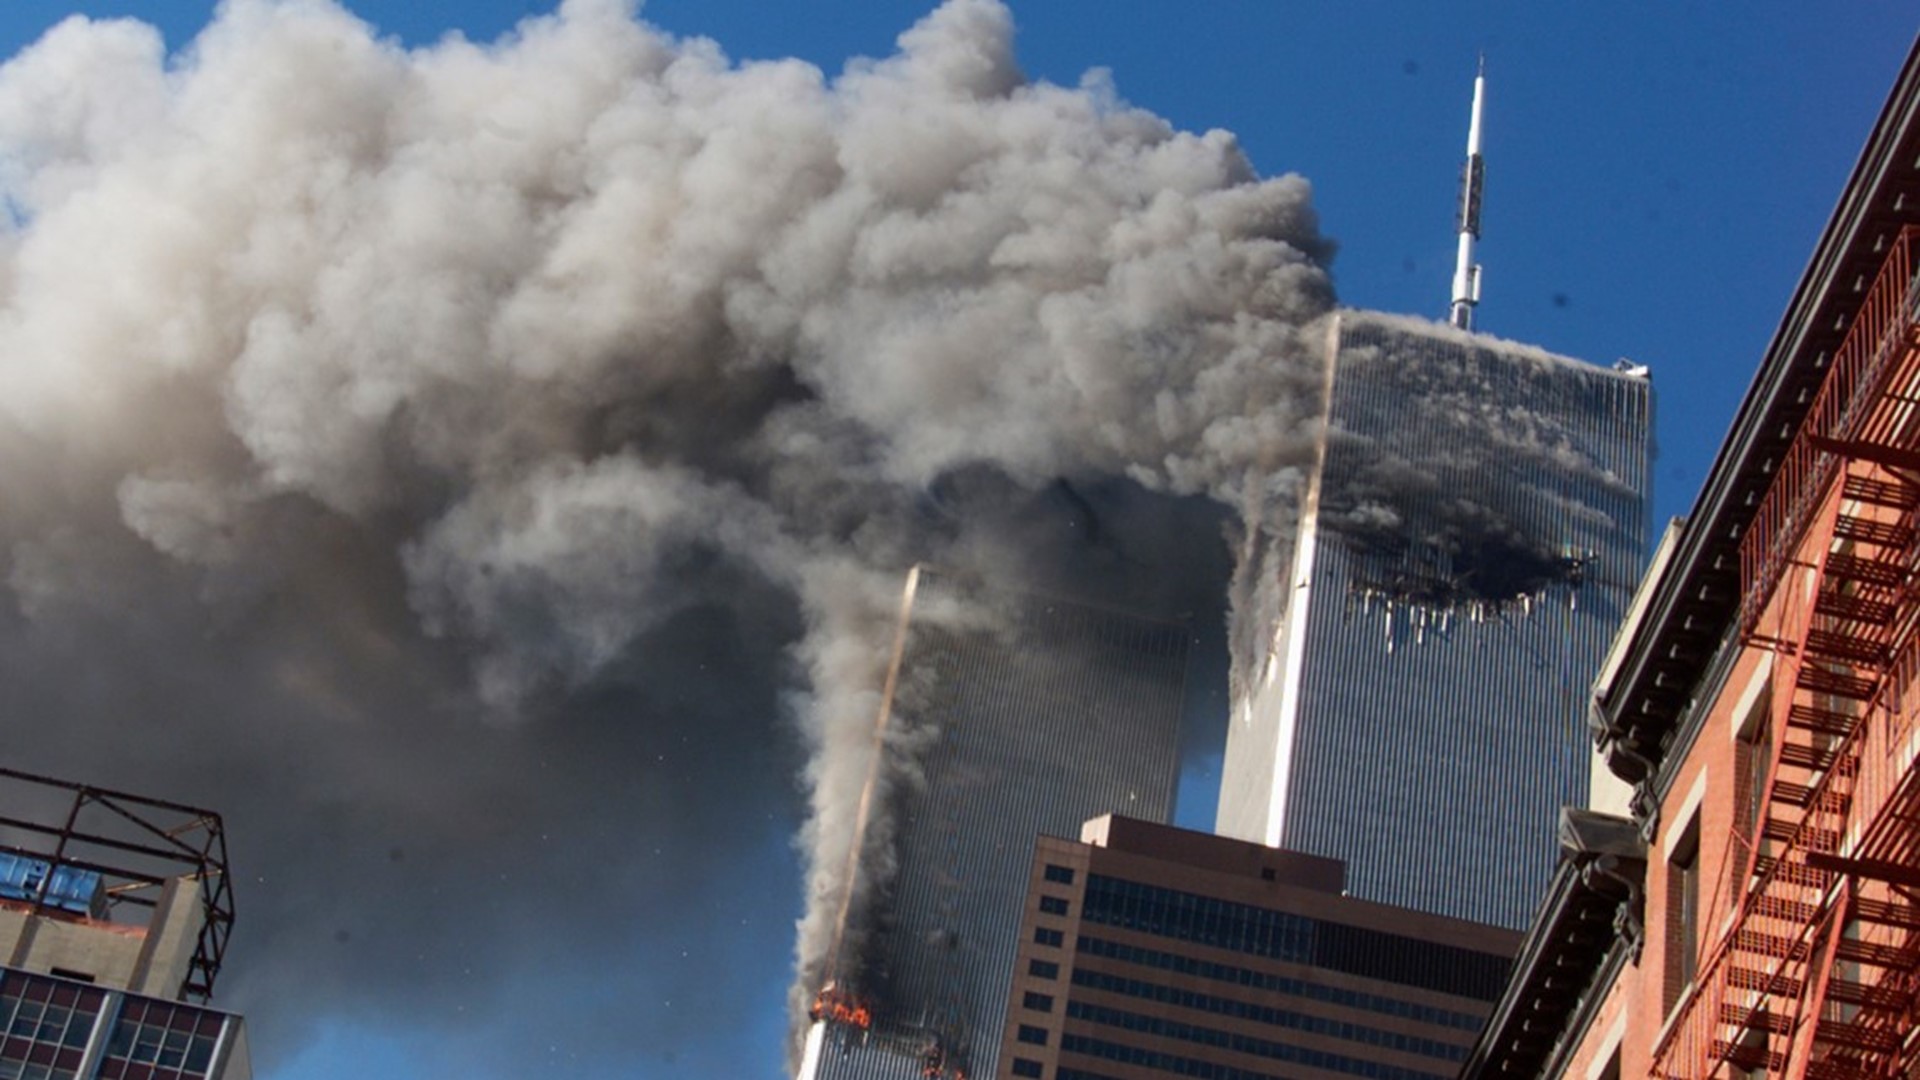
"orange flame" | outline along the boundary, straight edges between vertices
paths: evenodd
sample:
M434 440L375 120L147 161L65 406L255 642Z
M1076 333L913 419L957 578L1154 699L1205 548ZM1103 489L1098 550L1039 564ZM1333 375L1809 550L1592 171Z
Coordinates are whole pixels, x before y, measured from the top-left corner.
M844 991L830 985L820 992L809 1011L810 1018L815 1021L822 1021L851 1026L864 1030L869 1029L872 1023L872 1014L868 1007Z

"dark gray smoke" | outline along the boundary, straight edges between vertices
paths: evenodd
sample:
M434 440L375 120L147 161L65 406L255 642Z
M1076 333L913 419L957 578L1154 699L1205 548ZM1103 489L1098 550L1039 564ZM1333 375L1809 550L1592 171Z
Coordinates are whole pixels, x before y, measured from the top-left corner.
M1027 81L1013 61L1010 13L996 0L951 0L901 36L898 53L829 79L803 62L732 64L709 42L676 42L638 22L630 1L572 0L499 42L401 50L326 0L232 0L183 56L140 23L68 20L0 71L0 540L0 720L9 762L220 808L233 824L241 913L224 1003L255 1012L264 1057L298 1043L301 1019L339 1014L461 1031L473 1054L445 1075L526 1075L646 1052L699 1076L695 1029L740 1027L750 957L795 940L800 985L816 976L842 880L902 571L918 559L1025 580L1110 588L1209 549L1142 603L1179 607L1218 566L1218 520L1203 513L1200 537L1156 524L1155 499L1209 496L1284 535L1316 407L1328 256L1301 179L1258 179L1227 133L1186 134L1123 102L1097 77L1074 89ZM805 895L781 911L751 869L784 850L796 819Z

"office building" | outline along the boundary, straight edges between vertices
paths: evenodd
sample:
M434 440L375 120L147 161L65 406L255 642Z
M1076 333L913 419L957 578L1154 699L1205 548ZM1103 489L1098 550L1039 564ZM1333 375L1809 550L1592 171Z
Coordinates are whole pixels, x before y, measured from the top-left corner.
M1056 1080L1150 1080L1172 1076L1251 1080L1273 1077L1358 1076L1389 1080L1443 1080L1455 1074L1503 983L1519 933L1342 896L1343 868L1337 861L1110 815L1086 823L1077 842L1043 836L1033 856L998 1077Z
M1607 807L1630 843L1589 874L1571 858L1556 875L1558 887L1532 927L1510 984L1471 1058L1466 1077L1801 1077L1836 1080L1920 1076L1920 684L1920 610L1913 589L1920 547L1920 253L1920 46L1913 50L1831 218L1688 519L1672 529L1592 694L1598 749L1622 791Z
M1086 818L1115 810L1159 821L1171 816L1189 635L1185 627L1042 596L1005 594L922 568L908 578L884 721L898 779L881 800L891 840L862 850L870 867L892 864L892 874L870 881L835 956L803 1057L801 1076L831 1080L985 1076L998 1048L1030 857L1038 833L1075 831Z
M1291 549L1277 556L1281 610L1267 612L1262 654L1238 657L1217 829L1227 836L1343 860L1356 897L1517 929L1529 919L1556 861L1553 814L1586 794L1591 769L1585 724L1586 693L1644 564L1651 392L1646 370L1624 362L1609 370L1436 323L1362 312L1342 312L1328 335L1324 434Z
M234 914L222 822L208 811L0 768L0 1011L0 1080L247 1080L251 1075L245 1027L240 1017L205 1007L222 962Z

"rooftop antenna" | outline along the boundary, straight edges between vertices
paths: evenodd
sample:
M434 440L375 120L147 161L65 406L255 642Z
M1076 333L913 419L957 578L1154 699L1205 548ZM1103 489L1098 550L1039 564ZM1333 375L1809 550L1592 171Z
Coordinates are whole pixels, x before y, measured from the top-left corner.
M1474 84L1466 163L1463 171L1459 220L1458 252L1452 288L1452 301L1449 321L1453 326L1466 330L1472 330L1473 312L1480 299L1481 268L1474 260L1474 246L1479 237L1484 174L1481 141L1484 88L1484 54L1481 54Z

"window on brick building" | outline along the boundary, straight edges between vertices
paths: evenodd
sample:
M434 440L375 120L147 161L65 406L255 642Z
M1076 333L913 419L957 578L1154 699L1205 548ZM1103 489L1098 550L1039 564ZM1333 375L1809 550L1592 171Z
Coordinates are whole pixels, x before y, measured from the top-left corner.
M1772 703L1770 686L1763 685L1740 717L1735 718L1735 747L1733 820L1741 836L1752 847L1736 849L1727 859L1730 888L1737 891L1743 887L1752 867L1752 852L1760 850L1764 841L1761 835L1767 778L1772 756Z
M1666 882L1665 972L1663 982L1663 1010L1670 1012L1696 973L1700 946L1701 892L1699 816L1696 812L1685 825L1668 861Z

